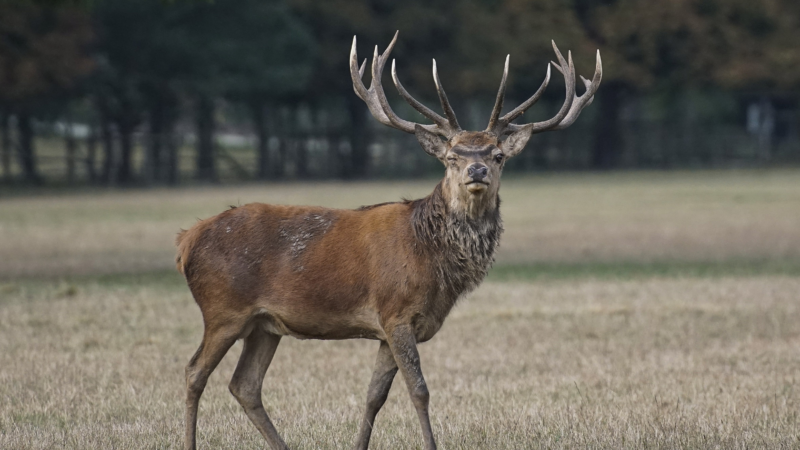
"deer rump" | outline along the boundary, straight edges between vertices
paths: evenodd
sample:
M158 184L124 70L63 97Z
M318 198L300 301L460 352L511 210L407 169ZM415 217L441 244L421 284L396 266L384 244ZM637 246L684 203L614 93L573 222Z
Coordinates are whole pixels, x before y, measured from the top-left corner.
M419 298L421 293L444 292L440 289L435 265L430 262L429 250L419 243L411 224L415 201L377 205L354 210L272 205L256 203L232 208L214 217L202 221L178 235L178 270L184 275L206 323L252 320L252 326L244 329L241 337L249 333L253 326L261 326L269 333L300 338L329 339L367 338L385 340L384 326L388 320L412 321L419 341L430 339L445 318L424 309L440 302ZM400 317L411 314L417 317Z

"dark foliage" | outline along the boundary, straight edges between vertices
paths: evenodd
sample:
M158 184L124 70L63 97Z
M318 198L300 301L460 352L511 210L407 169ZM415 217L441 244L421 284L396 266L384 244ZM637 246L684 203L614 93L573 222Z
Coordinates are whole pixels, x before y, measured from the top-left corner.
M397 142L388 142L353 93L346 60L353 35L358 35L358 54L370 55L373 44L385 48L395 30L402 30L393 56L407 89L427 104L437 104L430 73L430 59L436 58L448 94L469 128L484 128L506 54L512 53L507 109L536 90L552 54L550 39L573 51L578 73L589 74L595 49L600 48L606 71L596 99L569 137L538 136L524 155L508 164L510 170L561 168L673 167L751 163L797 162L799 158L797 103L800 86L800 6L791 0L678 0L667 2L644 0L500 0L317 1L307 0L10 0L0 4L0 160L4 180L39 183L51 176L40 173L35 146L39 135L63 135L68 181L116 184L139 183L177 183L189 166L181 163L181 148L194 141L193 178L211 182L221 179L219 164L237 176L264 179L317 176L351 178L381 175L421 174L436 165L419 156L392 155ZM253 137L251 159L232 155L215 141L220 131ZM563 89L556 80L526 121L545 117L563 101ZM413 121L425 121L414 111L398 102L397 112ZM86 171L75 169L78 156L85 158ZM77 123L89 130L79 136L72 131ZM687 146L701 149L696 154L686 153Z

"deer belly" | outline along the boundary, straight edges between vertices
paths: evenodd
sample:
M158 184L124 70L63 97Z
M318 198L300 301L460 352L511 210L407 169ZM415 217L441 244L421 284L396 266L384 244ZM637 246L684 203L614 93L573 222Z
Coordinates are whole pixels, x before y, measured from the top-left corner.
M284 308L270 308L270 312L264 311L261 322L266 331L275 334L292 336L299 339L323 339L328 340L362 338L385 340L386 336L379 323L377 313L367 308L360 308L346 312L333 313L329 311L310 309Z

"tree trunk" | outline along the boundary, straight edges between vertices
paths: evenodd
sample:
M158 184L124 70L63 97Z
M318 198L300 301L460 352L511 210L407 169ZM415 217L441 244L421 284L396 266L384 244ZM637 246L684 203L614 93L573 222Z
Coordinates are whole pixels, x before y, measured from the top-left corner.
M119 124L120 146L120 157L117 180L121 184L128 184L133 181L132 168L133 136L133 127L127 123Z
M176 140L176 136L170 132L165 143L166 155L165 154L166 163L165 180L168 185L177 185L179 180L178 146L178 142Z
M97 130L94 124L90 124L89 134L87 138L86 147L87 150L85 162L89 184L96 184L98 180L96 169L97 141Z
M217 176L215 168L214 147L214 100L205 95L199 95L195 104L196 112L195 120L197 140L197 171L196 176L198 180L205 181L216 181Z
M34 138L30 114L26 112L18 113L17 120L19 143L19 153L20 163L25 181L35 184L42 184L42 179L38 172L37 168L33 138Z
M163 130L164 120L161 102L156 101L149 111L148 124L147 148L143 178L147 183L152 184L159 182L162 178L162 157L164 146L164 128Z
M3 133L0 137L0 146L1 144L0 153L0 160L2 165L3 179L7 182L11 182L11 161L12 147L10 131L10 114L5 111L0 119L0 133Z
M94 100L95 106L99 116L99 135L103 151L103 155L104 159L100 181L109 185L114 185L116 181L117 169L117 158L114 144L113 127L107 99L101 95L97 95Z
M258 165L257 178L263 180L269 179L271 175L272 169L270 166L269 149L269 135L264 112L265 106L263 102L254 99L249 105L253 123L253 127L257 136L257 147L256 145Z
M75 163L77 148L77 143L74 134L73 124L69 120L66 125L65 134L64 136L65 140L66 165L67 169L66 177L68 183L72 184L75 180Z
M161 143L162 149L162 156L159 160L163 161L164 167L160 172L163 180L170 185L176 185L179 180L178 147L177 137L175 133L175 125L178 118L178 107L177 98L173 96L168 103L165 104L162 127Z
M298 107L293 107L288 110L287 121L287 129L291 134L291 150L295 165L295 177L301 179L308 178L309 173L308 168L308 159L309 137L311 129L314 129L312 124L310 129L305 128L308 124L301 121L303 111ZM309 110L313 111L312 107L308 106Z
M272 173L274 178L281 179L286 176L286 171L288 147L288 138L290 122L288 118L289 114L286 108L274 106L266 110L266 114L268 126L268 130L274 135L278 137L277 159L273 164Z
M170 89L166 88L161 90L150 110L150 136L149 153L150 166L152 180L157 182L162 181L172 185L177 184L178 178L177 142L174 131L176 122L178 118L178 99L176 93Z
M367 174L369 162L368 145L366 108L363 102L351 95L347 95L347 104L350 121L349 139L350 143L350 156L349 161L343 161L342 168L342 174L343 178L364 178Z
M117 168L117 158L114 140L112 124L107 116L101 113L100 133L104 154L104 159L102 180L108 184L113 186L116 182Z
M603 95L597 98L599 109L599 113L595 122L594 139L592 151L592 167L596 169L610 169L617 166L623 145L621 126L621 116L624 93L624 85L612 82L604 86Z
M775 109L771 99L767 96L762 96L759 102L760 114L760 120L757 134L758 136L758 158L763 162L769 162L772 158L772 152L774 132L776 120Z
M294 140L293 151L295 155L295 168L296 170L295 174L297 178L302 179L308 178L308 151L309 139L305 136L297 136Z

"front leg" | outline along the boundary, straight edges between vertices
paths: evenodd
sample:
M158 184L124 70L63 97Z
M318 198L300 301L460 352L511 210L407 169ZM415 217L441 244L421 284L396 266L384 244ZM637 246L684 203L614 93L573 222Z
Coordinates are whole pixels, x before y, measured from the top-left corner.
M422 429L426 450L435 450L436 446L433 436L428 410L429 402L429 392L420 367L420 360L416 344L416 338L412 328L408 324L395 327L388 337L388 342L397 364L406 382L409 393L418 415Z
M374 372L368 390L365 414L361 426L358 440L355 446L355 450L367 450L375 418L378 412L385 402L388 396L393 380L398 368L388 343L381 341L375 365Z

